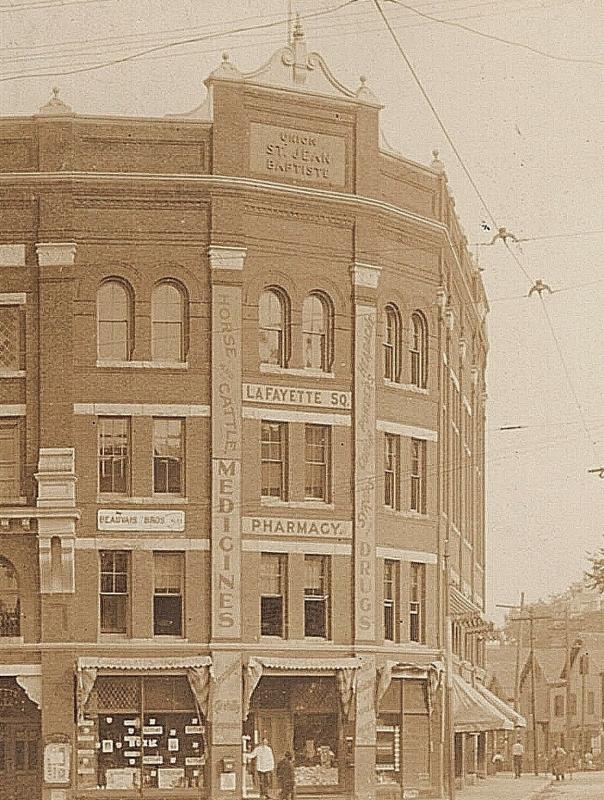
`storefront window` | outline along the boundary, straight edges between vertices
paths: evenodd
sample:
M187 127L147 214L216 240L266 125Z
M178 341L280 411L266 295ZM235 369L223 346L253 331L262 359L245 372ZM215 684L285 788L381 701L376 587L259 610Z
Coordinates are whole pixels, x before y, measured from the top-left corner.
M377 739L376 768L378 784L396 784L406 789L422 790L430 786L430 716L428 712L426 681L395 678L381 700L377 720Z
M98 676L89 701L82 727L90 726L89 732L95 739L95 757L78 770L80 786L91 789L136 790L144 795L144 789L172 790L202 787L206 754L206 732L205 721L198 712L186 676Z
M248 750L252 750L263 738L268 739L277 763L288 750L293 754L296 785L303 791L320 791L322 787L343 788L346 780L346 766L345 745L347 729L341 715L341 703L336 683L335 676L306 676L281 675L262 677L252 697L250 715L244 726L244 741ZM247 795L254 793L257 783L252 761L246 779Z

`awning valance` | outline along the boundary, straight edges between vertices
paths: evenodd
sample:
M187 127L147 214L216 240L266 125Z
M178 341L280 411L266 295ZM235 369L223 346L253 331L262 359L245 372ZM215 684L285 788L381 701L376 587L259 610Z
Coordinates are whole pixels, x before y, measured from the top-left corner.
M484 698L492 705L502 713L507 716L516 728L522 727L526 727L526 720L522 715L517 712L503 700L497 696L482 684L477 683L475 687Z
M78 670L91 668L103 670L135 670L139 671L158 670L181 669L200 667L210 667L212 663L211 656L197 656L188 658L157 657L145 658L122 658L92 657L79 657L78 662Z
M424 680L429 681L428 703L430 708L432 697L439 687L444 668L442 662L433 662L429 664L418 664L389 660L378 670L378 677L376 687L376 709L384 696L394 678Z
M492 704L475 688L458 675L453 675L453 705L454 727L455 732L463 732L474 733L493 730L513 730L514 725L508 716L500 711Z
M212 661L210 656L198 656L187 658L156 657L152 658L126 658L82 657L77 660L77 689L78 717L82 717L99 672L122 672L126 671L147 672L170 671L175 670L184 671L188 679L193 696L200 712L207 718L208 713L210 685L212 677Z
M352 704L352 699L356 690L356 674L361 665L361 660L353 657L326 659L298 658L251 657L244 670L243 683L243 715L246 720L249 714L252 695L264 673L274 671L284 673L293 672L311 674L330 673L335 674L345 717L349 716Z

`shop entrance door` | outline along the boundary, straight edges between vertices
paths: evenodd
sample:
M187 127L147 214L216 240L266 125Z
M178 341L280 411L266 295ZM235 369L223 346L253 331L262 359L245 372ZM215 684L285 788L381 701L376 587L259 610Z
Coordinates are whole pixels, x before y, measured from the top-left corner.
M260 742L265 736L273 750L276 764L282 759L286 751L293 753L293 724L290 712L276 711L271 711L270 713L260 712L256 714L256 729Z
M41 789L40 723L35 721L0 720L0 797L4 800L39 800Z

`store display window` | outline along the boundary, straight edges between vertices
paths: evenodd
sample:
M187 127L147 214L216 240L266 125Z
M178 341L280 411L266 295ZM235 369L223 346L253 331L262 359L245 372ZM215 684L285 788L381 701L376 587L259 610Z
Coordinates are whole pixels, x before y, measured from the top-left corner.
M421 789L430 784L430 758L431 740L430 719L426 681L394 678L380 702L377 719L377 728L376 775L378 784L395 784L407 789Z
M204 770L207 754L205 721L198 711L186 675L143 676L99 676L92 691L81 726L89 726L89 732L94 738L94 757L89 764L79 764L79 784L89 788L113 790L132 790L145 797L145 790L161 789L165 791L202 788L204 784Z
M252 696L250 715L244 726L244 742L247 749L252 750L264 737L269 741L277 763L288 750L293 754L296 785L301 791L318 792L327 787L334 789L343 788L346 781L346 735L351 724L343 721L339 694L334 676L263 676ZM253 761L250 765L247 783L250 788L256 785Z

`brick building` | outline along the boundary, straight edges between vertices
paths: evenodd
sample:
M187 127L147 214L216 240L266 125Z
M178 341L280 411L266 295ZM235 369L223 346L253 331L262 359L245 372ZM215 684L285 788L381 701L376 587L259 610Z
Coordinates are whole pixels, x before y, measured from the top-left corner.
M442 791L444 751L441 726L445 540L449 542L454 643L459 674L478 682L483 674L484 504L485 294L461 233L439 157L426 167L380 148L379 104L364 82L353 92L337 81L297 27L292 42L255 73L244 75L226 58L206 82L207 100L192 113L158 120L78 116L56 94L37 116L0 119L0 277L0 778L1 797L73 800L255 795L256 781L248 752L266 735L278 757L293 752L299 794L396 795L402 786L437 796ZM468 730L476 744L486 728L460 728L461 758Z

